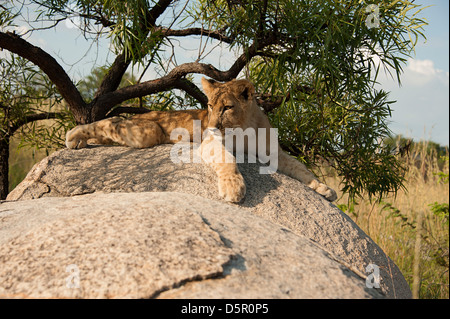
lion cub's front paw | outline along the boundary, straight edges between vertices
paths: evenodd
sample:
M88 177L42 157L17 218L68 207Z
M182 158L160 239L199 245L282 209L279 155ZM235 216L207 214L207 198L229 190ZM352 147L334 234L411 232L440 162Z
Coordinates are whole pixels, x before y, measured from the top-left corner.
M66 147L72 149L78 149L83 148L87 146L86 138L85 137L82 133L79 127L75 127L66 133Z
M246 189L245 183L243 178L241 174L228 175L220 177L219 180L219 195L227 201L232 202L239 202L245 197Z
M337 195L335 191L326 185L321 183L320 183L318 187L315 190L316 192L325 197L328 201L332 202L336 200L337 199Z

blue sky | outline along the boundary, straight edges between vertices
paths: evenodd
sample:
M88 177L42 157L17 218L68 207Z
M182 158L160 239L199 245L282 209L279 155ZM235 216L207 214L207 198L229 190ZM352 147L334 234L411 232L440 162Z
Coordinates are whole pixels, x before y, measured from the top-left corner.
M415 140L430 139L443 145L449 145L449 0L420 0L415 3L432 6L422 11L420 16L425 18L430 25L424 27L427 40L419 42L416 48L416 54L408 63L401 78L402 84L401 88L396 82L387 77L380 77L381 87L385 90L391 92L389 98L398 102L392 105L393 112L390 127L393 132L414 138Z
M401 78L402 86L388 76L380 75L379 80L381 89L391 92L390 99L398 102L392 105L393 112L390 127L395 134L401 134L416 140L429 139L444 145L449 145L449 0L418 0L416 3L431 7L424 10L420 15L428 21L429 25L425 27L426 41L420 40L416 48L416 53L404 68L404 72ZM66 21L66 23L60 23L56 30L48 30L44 32L35 32L28 40L34 44L40 46L55 57L72 76L76 80L88 75L93 65L104 65L106 61L112 61L114 57L112 53L109 53L107 41L100 41L97 46L89 50L89 45L71 24ZM228 65L227 60L231 59L232 55L219 48L214 51L208 58L211 62L218 61L214 64L224 68ZM189 55L195 56L197 51L184 52L185 59ZM189 44L183 40L179 45L184 48ZM28 29L25 25L19 28Z

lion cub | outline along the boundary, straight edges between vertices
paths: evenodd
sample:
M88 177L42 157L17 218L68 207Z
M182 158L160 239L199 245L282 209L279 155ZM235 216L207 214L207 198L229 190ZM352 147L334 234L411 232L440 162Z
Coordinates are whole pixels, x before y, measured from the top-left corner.
M335 191L319 181L304 165L283 151L277 141L276 150L270 149L269 129L272 128L267 117L256 103L254 86L248 80L234 80L224 83L202 79L202 84L209 101L208 110L160 111L154 111L124 119L118 117L110 118L89 124L76 126L66 134L66 146L71 149L84 148L90 142L105 144L116 143L136 148L148 148L158 144L177 143L180 139L171 137L171 133L177 128L184 128L189 132L190 140L193 141L194 131L194 120L200 121L202 132L208 129L212 129L224 135L226 130L230 128L255 129L256 135L266 129L266 150L278 152L278 170L283 173L302 182L330 201L334 201L337 197ZM229 202L239 202L244 198L246 190L244 179L239 171L234 157L219 140L208 134L201 143L200 152L201 158L213 168L218 177L219 195ZM247 141L244 146L244 151L257 152L257 147L250 148Z

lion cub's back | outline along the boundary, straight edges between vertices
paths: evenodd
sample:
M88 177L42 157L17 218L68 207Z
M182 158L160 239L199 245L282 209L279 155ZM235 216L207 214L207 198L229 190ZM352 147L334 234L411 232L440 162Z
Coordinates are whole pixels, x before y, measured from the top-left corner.
M207 110L201 109L196 110L191 110L169 111L152 111L148 113L136 115L132 117L132 121L153 121L159 124L159 125L163 130L166 136L170 136L170 133L176 128L184 128L189 131L192 139L193 129L193 120L200 120L202 125L201 124L202 132L206 129L207 121Z

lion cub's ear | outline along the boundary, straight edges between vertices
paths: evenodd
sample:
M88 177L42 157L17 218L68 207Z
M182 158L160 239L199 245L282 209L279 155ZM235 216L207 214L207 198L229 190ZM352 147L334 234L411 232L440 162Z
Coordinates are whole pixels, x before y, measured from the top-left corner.
M202 77L201 81L203 89L208 98L212 95L213 91L220 85L220 83L214 80L210 79L209 80L204 77Z
M252 83L246 80L239 80L237 81L238 85L238 92L239 96L245 100L252 100L255 94L255 89Z

